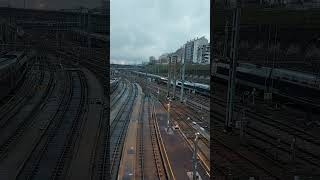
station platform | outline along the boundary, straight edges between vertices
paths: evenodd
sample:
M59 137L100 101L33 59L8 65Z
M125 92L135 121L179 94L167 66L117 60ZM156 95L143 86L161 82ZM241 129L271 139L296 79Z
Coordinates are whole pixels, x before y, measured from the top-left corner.
M175 179L179 180L182 179L190 179L190 174L192 171L192 161L193 151L185 140L179 132L180 131L173 128L168 130L167 129L167 112L159 101L154 100L155 109L156 113L157 121L165 149L167 155L170 163L170 166L173 172ZM210 178L205 170L198 161L198 168L197 172L202 180L209 180Z

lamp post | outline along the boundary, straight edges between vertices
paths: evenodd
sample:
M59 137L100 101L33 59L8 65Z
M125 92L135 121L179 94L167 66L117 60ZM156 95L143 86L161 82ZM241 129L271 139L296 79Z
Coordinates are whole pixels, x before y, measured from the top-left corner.
M170 97L170 93L171 79L171 56L167 57L169 58L168 61L169 59L168 66L168 75L167 90L167 97Z
M182 70L181 73L182 71L181 77L182 82L181 80L181 85L180 100L182 103L183 99L184 91L185 75L185 60L184 62L185 56L185 45L184 44L183 49L182 64L183 62L182 66Z
M169 101L167 105L168 105L167 118L167 132L169 130L170 126L170 98Z
M194 146L193 161L193 180L197 180L198 179L197 172L197 159L198 143L198 138L200 134L201 133L197 132L195 133Z
M157 98L159 101L159 96L160 92L158 87L157 94Z

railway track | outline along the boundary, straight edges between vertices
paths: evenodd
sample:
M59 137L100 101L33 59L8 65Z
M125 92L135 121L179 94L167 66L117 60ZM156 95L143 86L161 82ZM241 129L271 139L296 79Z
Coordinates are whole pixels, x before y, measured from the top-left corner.
M202 105L203 107L210 107L210 98L202 96L202 95L197 94L185 93L184 97L193 101L197 103ZM165 88L162 84L160 84L152 83L152 89L158 89L158 87L160 91L167 92L166 86ZM176 98L180 98L180 89L178 88L176 88L176 92L175 94ZM192 103L188 103L191 104L198 109L200 109L199 107L192 104ZM185 89L185 92L189 90ZM205 108L202 109L206 111Z
M9 123L3 124L6 126L2 126L2 131L5 132L5 135L1 136L0 141L0 160L6 157L7 154L10 148L11 148L17 143L20 141L21 137L26 130L30 128L37 117L41 110L41 103L42 103L47 100L49 96L52 92L53 86L53 74L51 70L49 73L44 73L44 76L41 77L42 80L40 84L40 87L45 87L44 91L38 93L39 96L31 103L33 107L31 111L23 113L23 118L19 118L19 114L18 112L16 115L18 117L12 116L6 121Z
M181 105L181 106L177 104L176 107L179 107L179 110L184 112L179 112L180 115L185 116L187 113L187 117L185 118L189 117L194 121L196 121L205 129L209 132L210 132L210 121L208 120L209 118L209 112L205 111L204 109L200 110L197 106L193 105L189 109L188 106L185 106ZM155 89L153 88L154 89L149 88L150 91L155 95L157 95L157 93ZM160 95L162 99L165 99L165 94L160 94L159 97ZM192 123L191 121L190 123ZM202 118L199 118L200 117Z
M139 153L138 158L140 170L140 179L168 179L167 173L166 173L164 164L163 159L164 158L161 152L159 138L159 134L156 130L155 124L156 122L153 106L150 101L150 97L146 96L144 100L142 111L143 116L141 116L140 123L139 133L138 137L139 137L138 143L139 149Z
M182 132L185 136L185 137L182 135L188 143L190 147L192 146L190 143L192 140L196 131L192 126L192 119L188 120L186 115L185 114L186 110L181 110L184 108L172 108L171 114L172 113L175 120L176 120L179 125L179 127ZM204 159L201 159L201 164L206 171L210 174L210 168L208 164L210 162L209 158L205 152L200 148L199 149L200 153ZM200 140L206 147L209 152L210 148L210 146L209 142L206 138L201 135L200 136ZM159 100L165 109L165 95L162 96L158 98L160 98ZM155 94L156 94L156 92L152 92Z
M188 109L182 106L183 107L176 105L177 109L177 112L181 115L183 115L186 120L189 116L190 118L190 120L194 121L198 124L200 125L201 123L201 127L203 127L206 131L210 132L210 121L208 121L209 117L207 116L210 114L198 114L198 113ZM192 123L191 121L190 123Z
M7 103L2 106L1 105L0 114L0 120L1 126L4 126L10 116L13 116L27 101L33 94L35 89L36 85L41 83L44 75L42 71L34 71L35 65L31 67L33 67L27 76L28 77L23 84L19 91L7 101Z
M84 120L83 113L84 115L83 111L86 111L88 102L88 93L87 89L88 89L84 73L80 71L78 72L77 73L78 79L80 83L80 87L79 88L79 84L73 84L73 87L77 87L73 91L78 94L81 94L78 107L76 111L75 117L72 123L72 126L69 133L67 138L68 138L63 150L56 165L54 173L51 177L53 179L65 179L65 177L67 173L72 155L73 149L75 145L76 141L80 136L82 132L81 131L81 126ZM75 92L76 90L79 92Z
M319 147L316 139L308 134L300 130L296 129L292 127L279 122L271 118L264 117L248 111L247 115L250 119L250 123L246 127L246 134L250 136L245 139L249 139L251 143L250 145L263 156L267 156L274 161L281 162L282 166L278 166L281 168L287 166L287 162L292 160L289 159L294 155L297 160L294 161L299 161L304 164L306 163L314 167L319 168L320 157L318 153L315 153ZM216 110L213 115L216 120L223 126L224 120L224 113L222 113L225 108L224 104L216 100L216 104L220 106L220 112ZM292 137L296 137L296 143L300 142L300 145L294 145L295 152L293 152L291 140L292 140ZM309 141L308 149L301 147L302 141L305 145ZM275 152L277 155L273 156Z
M110 91L111 97L118 88L119 90L119 81L118 81L114 83L116 84L114 85L115 84L110 84Z
M285 132L293 137L300 138L302 142L303 141L308 142L315 145L320 147L320 143L319 139L315 136L305 131L287 124L279 120L262 115L249 109L246 112L247 116L258 121L254 121L256 122L260 122L271 127L280 131L281 131ZM225 102L222 100L218 98L215 98L215 103L225 108L226 106ZM236 106L236 110L239 111L240 111L242 107L240 106Z
M192 139L193 137L194 139L194 135L197 131L193 128L191 124L192 124L191 120L188 120L185 115L175 108L175 110L171 111L172 114L175 120L178 122L179 126L180 129L185 136L186 139L189 143L190 147L193 147L192 143L191 145ZM210 157L208 157L208 154L210 150L210 143L208 139L206 139L201 133L199 140L200 141L199 144L204 144L207 151L207 153L201 148L198 149L200 153L204 159L201 159L201 164L208 173L209 175L210 173L210 164L209 166L210 161Z
M137 95L137 89L136 85L131 84L128 88L128 93L127 100L118 108L120 108L116 116L114 121L111 123L109 132L106 131L102 132L100 139L98 143L100 144L99 150L95 153L95 158L97 162L97 167L93 171L95 175L96 179L117 179L121 155L122 150L124 141L130 118L130 115L132 111L134 101ZM110 136L110 144L106 143ZM109 164L110 165L110 169L107 168Z
M145 124L144 120L148 118L145 112L146 97L144 96L141 107L139 113L138 125L137 138L137 142L136 144L137 148L137 153L138 155L136 159L138 169L137 170L136 178L139 179L144 179L145 176L144 167L145 162L144 164L145 141L151 136L147 136L144 138L145 133L144 132L145 128Z
M213 156L215 157L214 162L216 165L217 171L214 172L214 174L218 174L218 176L234 176L232 177L251 176L269 177L275 178L280 180L280 178L274 175L274 172L273 172L269 169L254 161L250 157L248 158L247 154L242 153L235 150L229 145L225 142L226 140L222 138L220 138L214 137L212 142L213 146Z
M111 157L110 167L111 173L111 179L116 179L117 176L120 163L121 154L125 137L129 122L132 111L134 101L137 95L137 89L136 84L132 85L132 92L130 97L129 95L129 99L126 103L123 110L119 112L115 120L111 125L110 147Z
M119 90L120 92L123 88L123 84L121 80L118 80L118 82L116 86L116 88L114 88L114 89L111 93L111 99L112 99L117 95L119 94Z
M66 72L66 81L63 90L63 95L59 104L59 107L48 124L44 128L44 132L29 156L20 169L17 175L18 179L34 178L47 179L54 178L56 179L63 178L68 167L68 162L70 158L75 140L80 135L79 128L83 120L82 115L86 102L86 85L84 76L81 72L75 71L73 72Z
M123 85L125 87L120 89L119 90L117 94L117 95L114 96L114 98L111 98L111 104L110 109L113 109L115 106L119 101L126 91L127 91L128 87L127 83Z
M29 64L31 64L24 69L26 69L21 76L17 81L17 82L11 91L7 95L0 98L0 109L12 100L19 92L20 94L22 89L26 90L28 90L23 88L29 88L31 87L30 84L25 83L28 81L30 82L30 77L28 77L31 73L30 74L31 69L35 67L35 60L31 58Z

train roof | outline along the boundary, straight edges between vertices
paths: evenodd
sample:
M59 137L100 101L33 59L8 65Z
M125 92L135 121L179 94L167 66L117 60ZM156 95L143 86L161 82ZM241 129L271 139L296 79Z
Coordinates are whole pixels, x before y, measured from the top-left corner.
M208 89L209 91L210 87L210 86L206 84L198 83L194 83L196 87L199 87L203 89Z
M249 73L261 76L268 76L272 68L268 67L260 67L253 64L247 63L240 63L238 67L237 66L238 71L243 72ZM312 74L305 73L291 70L278 68L274 68L272 74L274 76L284 75L293 76L300 78L307 79L316 79L316 76ZM221 66L228 67L229 69L229 64L221 63L217 63Z
M315 75L311 74L304 73L290 70L284 69L280 69L276 68L275 70L282 73L283 74L285 74L301 78L306 79L313 80L317 78Z
M211 87L207 84L198 83L194 83L189 81L185 81L184 84L186 85L198 87L200 88L209 90L210 88ZM158 78L162 80L166 80L167 82L168 78L167 77L159 76L160 75L148 74L150 73L147 74L149 77ZM132 72L140 74L145 75L146 73L142 72L134 71ZM177 79L177 83L182 81L178 80Z
M316 83L317 77L316 75L310 74L303 72L279 68L275 68L272 70L272 68L268 67L263 67L248 63L240 63L238 67L237 66L237 71L246 73L262 77L268 77L270 74L271 70L273 71L272 72L271 76L277 78L285 79L287 81L298 83L302 83L307 82L312 84ZM222 67L229 68L229 64L222 63L218 63L218 66Z

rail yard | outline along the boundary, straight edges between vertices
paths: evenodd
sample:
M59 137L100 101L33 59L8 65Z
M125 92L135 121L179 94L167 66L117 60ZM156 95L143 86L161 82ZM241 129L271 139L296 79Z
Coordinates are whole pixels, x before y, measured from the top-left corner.
M210 179L210 156L209 113L208 106L209 98L201 95L196 95L192 93L188 94L188 103L182 103L177 100L168 100L165 85L157 82L153 79L146 80L147 78L132 71L119 71L116 76L111 89L114 89L111 95L111 118L110 151L112 175L121 179L125 178L150 179L188 179L192 178L193 169L194 160L199 167L195 170L200 179ZM193 160L194 144L195 132L200 132L198 144L197 159ZM196 99L197 96L201 96L206 104L195 101L189 97Z
M217 24L216 41L211 44L216 54L212 55L211 64L189 63L186 69L182 56L179 63L175 55L169 55L167 63L132 65L109 64L106 59L110 58L105 46L110 40L105 20L108 16L92 10L77 9L73 11L58 11L8 8L0 8L0 180L29 179L56 179L127 180L132 179L191 180L299 180L320 179L320 103L319 39L312 28L318 26L318 20L310 18L311 25L305 29L296 27L293 34L285 33L296 24L292 21L278 27L278 21L286 21L285 16L273 21L274 17L288 11L279 9L263 9L268 14L262 15L260 11L244 8L242 16L238 8L217 11ZM296 16L298 11L304 11L304 17L314 17L311 13L299 9L291 12ZM309 33L306 37L290 37L295 33ZM261 36L258 42L252 41L251 33L257 29L253 36ZM258 14L261 21L249 18L249 14ZM305 24L305 18L298 18L298 25Z
M317 34L319 22L311 19L316 19L317 14L308 14L312 11L318 11L318 7L301 8L265 7L261 4L251 2L255 5L251 7L218 7L215 16L215 34L214 57L211 66L211 121L211 156L213 164L211 171L216 179L236 178L251 179L320 179L319 130L320 126L319 119L319 56L309 55L311 47L318 47ZM295 13L305 14L303 19L294 19ZM312 52L319 52L319 48L315 48ZM299 47L291 52L293 46ZM286 17L290 17L296 21L291 21Z
M106 62L107 52L103 46L108 40L103 25L106 15L100 14L95 14L90 11L82 12L82 16L74 12L4 8L0 8L1 17L0 24L0 74L1 91L0 104L0 122L1 126L0 145L0 179L109 179L110 170L106 166L109 162L108 154L109 150L108 136L109 132L109 95L107 91L109 84L109 80L106 75L108 71ZM95 26L91 26L91 32L83 33L85 25L89 25L88 15L95 22L99 22L100 29ZM64 19L63 23L57 19Z
M210 179L210 154L209 89L208 85L204 86L194 83L186 83L186 97L182 104L178 99L178 86L171 96L171 100L167 99L168 92L165 88L165 82L146 80L140 73L128 71L121 71L108 79L107 52L103 46L108 42L108 38L100 28L105 15L101 15L88 11L72 12L14 9L15 13L11 13L10 8L0 8L2 16L0 23L1 46L0 51L1 94L0 109L0 179L190 179L194 176L202 180ZM87 30L89 22L94 22L90 27L91 33ZM102 22L96 27L95 22Z

